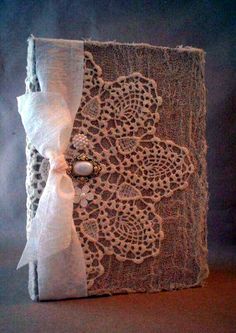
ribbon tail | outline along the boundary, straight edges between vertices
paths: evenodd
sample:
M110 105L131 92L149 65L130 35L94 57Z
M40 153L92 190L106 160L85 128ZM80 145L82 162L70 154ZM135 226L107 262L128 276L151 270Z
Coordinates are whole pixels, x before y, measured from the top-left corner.
M40 199L36 215L32 221L31 229L24 251L18 264L17 269L31 262L54 255L69 247L71 240L71 235L74 224L72 218L73 206L74 190L72 182L69 176L65 174L61 174L50 170L46 186Z
M32 227L30 232L29 237L26 244L20 259L17 266L17 270L22 267L28 264L37 260L37 244L38 242L36 237L33 236L36 235L37 235L37 225L36 221L33 220Z

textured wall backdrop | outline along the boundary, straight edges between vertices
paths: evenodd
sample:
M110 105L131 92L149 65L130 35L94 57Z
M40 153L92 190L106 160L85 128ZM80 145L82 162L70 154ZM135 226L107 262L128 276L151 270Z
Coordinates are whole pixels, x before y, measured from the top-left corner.
M24 93L24 82L26 74L26 40L31 33L38 37L75 39L114 40L122 42L143 42L165 46L188 45L204 48L207 53L206 78L208 93L208 115L207 122L208 156L208 166L210 201L208 218L210 259L210 263L231 264L236 261L234 254L236 245L236 123L235 102L233 72L235 65L233 61L233 37L235 33L235 25L233 15L232 1L116 1L112 0L82 1L49 1L28 1L0 0L0 122L1 130L0 158L1 220L0 257L10 263L9 273L15 267L25 243L25 157L24 152L25 136L17 110L16 97Z

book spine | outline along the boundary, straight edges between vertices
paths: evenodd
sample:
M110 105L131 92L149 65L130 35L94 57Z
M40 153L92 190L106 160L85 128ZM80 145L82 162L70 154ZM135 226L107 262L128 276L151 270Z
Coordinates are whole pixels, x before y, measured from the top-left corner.
M29 93L34 92L39 90L39 86L37 77L36 72L36 67L35 44L35 38L32 34L27 40L28 44L27 51L27 64L26 68L27 76L25 80L25 93ZM30 192L29 187L31 186L30 181L30 158L31 160L30 147L31 143L30 143L28 138L26 136L26 159L27 163L26 174L26 181L27 203L27 226L26 230L29 231L32 218L31 214L30 205L31 205L30 198ZM29 269L28 288L29 294L32 300L37 301L38 299L38 284L37 267L36 263L29 263Z

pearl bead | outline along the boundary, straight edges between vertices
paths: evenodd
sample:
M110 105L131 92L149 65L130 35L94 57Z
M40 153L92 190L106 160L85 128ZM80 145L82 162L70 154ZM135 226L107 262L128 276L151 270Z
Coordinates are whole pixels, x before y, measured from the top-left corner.
M77 176L88 176L92 174L93 170L93 164L91 162L87 161L76 161L73 165L73 173Z

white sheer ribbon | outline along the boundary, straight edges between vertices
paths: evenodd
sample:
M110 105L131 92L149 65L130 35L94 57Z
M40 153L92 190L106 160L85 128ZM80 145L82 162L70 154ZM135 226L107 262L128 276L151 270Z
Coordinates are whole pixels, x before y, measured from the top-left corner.
M37 69L41 91L29 93L17 97L19 111L28 139L42 156L49 159L50 167L48 178L37 208L36 214L32 221L25 248L17 267L17 269L31 262L37 262L38 268L39 297L43 299L87 296L86 267L82 247L76 232L73 220L73 212L74 188L71 178L66 174L67 164L64 154L68 146L73 126L73 121L81 99L83 80L83 43L59 40L56 44L53 40L37 39L36 57ZM73 276L67 277L67 273Z

